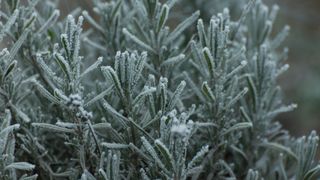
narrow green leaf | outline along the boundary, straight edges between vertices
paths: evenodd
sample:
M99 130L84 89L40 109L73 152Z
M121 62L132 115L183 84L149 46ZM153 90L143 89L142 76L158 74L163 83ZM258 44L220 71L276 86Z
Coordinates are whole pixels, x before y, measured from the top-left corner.
M243 123L238 123L234 125L228 129L224 132L223 131L222 135L225 135L234 131L243 130L241 129L251 128L253 126L252 123L248 122L241 122Z
M310 170L305 174L303 179L306 180L312 180L317 177L319 177L315 175L318 175L320 172L320 165L317 165L317 166Z
M207 69L207 67L203 61L203 59L200 50L201 48L196 45L198 44L194 41L191 41L190 46L191 50L191 54L195 63L200 64L200 68L197 64L198 69L197 67L197 69L201 75L202 74L205 77L207 75L204 70L205 69Z
M203 168L203 166L201 165L194 167L188 170L187 172L187 176L192 176L190 175L196 174L202 172Z
M273 149L277 150L281 152L283 152L289 155L295 159L296 160L298 160L298 158L289 148L282 145L278 143L270 142L265 142L260 145L262 146L269 147Z
M37 174L35 174L31 176L24 175L26 176L20 178L19 180L37 180L39 175Z
M247 65L247 61L244 60L240 62L240 65L239 65L235 68L229 73L227 74L226 79L230 79L236 75L238 73Z
M30 27L36 19L37 18L37 14L35 13L33 13L29 19L24 23L24 27L23 28L24 30Z
M203 146L200 151L197 152L197 153L188 164L187 167L188 171L189 171L193 168L195 167L196 163L200 162L208 152L209 150L209 146L207 145L205 146Z
M69 80L71 77L71 69L68 63L63 56L59 53L54 53L54 56L57 63L63 72L68 78Z
M111 93L114 88L114 86L110 86L110 87L100 93L84 104L84 108L85 107L89 106L100 100L105 96Z
M175 41L177 37L181 36L182 32L184 31L196 21L200 15L200 11L197 11L194 13L189 17L182 22L177 26L173 32L171 32L171 33L166 41L166 45L168 43L171 43Z
M115 110L106 100L102 99L101 99L103 106L113 117L120 121L120 124L124 127L128 127L127 123L125 123L129 120L128 119Z
M172 171L174 166L175 166L174 163L175 162L168 148L158 139L156 140L155 141L155 146L164 158L165 162L165 164L168 170Z
M156 91L156 88L152 87L146 87L134 100L132 104L134 105L141 101L141 100L145 98L149 95Z
M7 68L4 73L3 77L2 78L4 79L9 76L12 71L13 73L13 71L17 64L17 61L15 60L11 62L11 63Z
M87 11L83 11L82 14L87 21L92 25L92 27L99 31L100 33L104 33L105 32L104 28L99 25L89 14Z
M1 130L7 127L11 124L12 116L11 111L9 109L5 109L5 113L1 123L0 130Z
M95 123L97 124L93 124L92 126L95 130L99 130L99 129L103 130L104 129L108 129L112 128L111 124L109 123Z
M34 169L35 167L36 166L27 162L14 162L16 163L11 163L11 164L5 167L5 169L12 169L25 170L30 171Z
M60 39L61 37L61 42L65 51L66 54L68 58L70 58L71 52L70 41L69 43L67 34L61 34Z
M236 95L236 96L232 98L226 106L227 109L231 107L232 106L237 102L248 92L248 88L246 87L241 91Z
M195 93L202 102L205 102L206 100L204 96L203 97L203 93L198 89L200 89L194 82L190 77L187 72L184 71L183 74L187 83L192 89L194 93Z
M165 166L160 159L157 154L155 150L152 146L146 139L145 137L141 137L141 139L142 143L146 150L151 156L159 166L162 169L166 171L167 171L166 167Z
M248 114L246 112L243 107L240 107L240 111L242 116L246 119L247 122L251 122L252 124L252 121Z
M37 34L39 33L46 32L50 27L56 23L60 15L60 11L56 9L57 10L54 10L50 17L47 20L39 29L37 32Z
M140 156L148 162L152 161L152 159L151 159L147 156L145 152L144 152L139 148L134 145L135 144L129 143L129 147L133 150L131 151L136 151L134 152L140 155L138 156Z
M103 58L101 57L99 57L96 62L95 62L84 71L80 76L80 78L82 78L91 72L99 67L103 60Z
M107 147L109 149L124 149L129 148L129 145L116 143L110 143L105 142L101 143L101 145Z
M174 65L179 63L183 61L185 59L185 55L184 54L180 54L180 55L175 56L168 59L164 61L161 65L163 67L170 67L174 66Z
M102 66L101 69L103 73L107 80L108 80L113 83L113 84L115 87L117 91L117 92L122 99L124 100L126 99L125 96L124 91L123 89L120 81L119 78L114 70L109 66Z
M75 130L73 129L66 128L50 124L46 123L32 123L31 125L35 127L37 127L42 128L47 130L52 131L63 133L75 133Z
M135 87L135 86L140 78L141 78L141 74L145 66L147 59L147 52L143 51L145 52L140 53L142 54L140 55L135 63L134 70L134 74L131 86L132 88Z
M34 83L36 86L39 92L46 98L52 102L58 104L60 104L60 101L55 97L40 84L39 82L35 81L34 82Z
M197 30L200 43L202 46L203 47L205 47L207 43L207 41L206 43L207 39L204 27L203 20L201 19L199 19L197 25Z
M169 10L169 8L167 4L164 4L161 9L160 16L159 14L157 25L157 32L158 32L162 29L168 18Z
M209 49L210 48L205 47L202 52L205 59L207 63L209 69L210 77L213 78L215 66L213 57Z
M28 29L24 30L20 37L18 39L14 44L11 49L10 52L9 62L11 62L17 54L22 45L26 39L30 31L31 30Z
M36 61L41 69L43 70L45 74L53 80L54 80L54 82L61 84L63 83L63 79L62 79L56 75L56 73L51 69L50 65L47 65L44 61L44 59L43 59L41 54L37 54L36 57Z
M248 158L245 152L244 153L241 149L234 145L231 145L230 148L235 152L239 154L246 160L248 160Z
M147 44L131 33L125 28L123 29L123 33L127 36L133 41L141 47L155 54L156 54L156 52L152 47Z
M13 124L15 125L11 125L6 127L0 131L0 137L2 137L2 136L11 132L16 129L19 129L20 125L18 124Z
M12 108L17 115L26 123L32 122L31 121L31 120L28 116L27 114L26 114L18 108L12 104L9 106L12 107Z
M5 25L2 26L0 32L0 40L1 42L6 32L8 32L12 26L15 22L19 14L19 10L17 9L16 8L11 16L10 16Z
M112 21L114 22L114 18L116 17L118 13L121 8L120 8L123 1L124 0L118 0L112 10L111 16L110 16Z
M201 89L204 95L209 98L211 102L214 102L215 101L215 97L211 89L206 81L204 83L203 81L202 87Z
M254 83L253 78L252 80L251 76L247 76L247 80L249 87L250 96L252 99L253 106L255 111L257 110L258 100L259 102L258 96L258 92Z
M270 44L272 44L269 46L273 49L274 49L278 48L288 35L290 30L290 25L289 27L288 25L284 27L281 32L277 34L275 38L272 40Z
M182 93L186 85L186 82L185 81L181 81L181 82L178 86L176 90L174 92L168 105L169 110L173 109L176 105L177 103L180 99Z
M235 38L240 28L245 22L247 18L247 17L251 10L254 6L256 0L250 0L244 8L240 17L237 23L237 26L235 28L233 33L231 37L232 41Z

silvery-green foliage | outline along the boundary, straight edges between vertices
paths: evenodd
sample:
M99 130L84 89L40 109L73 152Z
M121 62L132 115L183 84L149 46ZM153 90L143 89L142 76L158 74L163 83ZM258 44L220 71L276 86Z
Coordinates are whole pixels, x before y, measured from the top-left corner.
M0 179L81 179L85 180L152 179L246 179L250 180L267 179L314 179L319 177L319 164L316 159L316 154L319 138L315 131L307 137L293 138L275 119L278 114L297 108L296 104L284 105L281 98L281 91L276 78L290 67L283 62L287 56L287 49L280 46L290 30L287 25L279 32L273 32L272 28L279 9L276 5L270 8L258 0L242 1L132 0L93 0L93 7L77 8L65 17L60 17L57 1L28 0L22 3L18 0L6 0L0 3L0 45L5 47L0 52ZM83 25L84 20L89 27Z
M0 150L1 154L0 163L0 178L5 180L15 178L17 178L17 170L26 172L28 171L32 171L35 167L36 166L27 162L15 162L15 148L16 140L13 131L17 130L20 128L20 124L12 124L12 120L13 118L11 113L9 109L5 109L5 113L1 118L2 122L0 128ZM33 176L29 176L29 178L26 174L22 176L25 178L36 179L37 175Z
M141 137L145 151L161 170L162 178L169 179L187 179L187 177L191 177L192 175L197 174L202 170L201 162L206 154L209 150L208 145L204 145L193 157L189 162L187 159L187 152L189 144L189 140L196 131L199 126L203 125L188 119L194 112L195 108L193 105L189 110L178 115L176 110L172 110L168 115L162 117L160 121L160 137L154 141L154 148L152 145L145 137ZM147 174L152 172L153 168L148 168L148 170L141 170L141 172L147 176ZM151 164L150 167L154 167Z
M129 42L135 43L133 47L138 46L139 49L142 49L147 51L149 55L149 62L147 67L149 71L159 77L164 76L170 79L175 73L174 69L178 69L181 64L186 60L185 52L187 48L185 44L190 40L184 37L183 34L196 20L201 12L197 11L177 24L175 28L171 29L168 25L168 19L171 11L175 3L175 0L162 3L157 0L145 1L147 0L137 0L132 2L132 7L137 10L130 25L123 29L123 32L129 40Z
M320 171L320 167L318 163L316 162L315 158L317 151L319 139L319 137L317 136L315 131L312 131L310 135L307 137L304 136L300 138L296 141L295 147L294 149L297 156L298 166L298 170L295 174L295 178L300 179L313 179L317 177L317 175Z

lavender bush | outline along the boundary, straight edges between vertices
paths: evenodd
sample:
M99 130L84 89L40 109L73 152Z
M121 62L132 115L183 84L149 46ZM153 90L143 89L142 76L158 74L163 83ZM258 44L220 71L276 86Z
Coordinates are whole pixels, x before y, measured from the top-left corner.
M315 160L319 138L315 131L306 137L294 138L274 119L278 114L293 110L297 104L283 104L277 78L290 67L285 62L288 50L281 45L290 30L286 25L281 32L272 32L273 23L279 10L278 6L268 7L260 1L234 1L146 0L92 0L93 7L77 8L66 17L61 17L57 2L48 0L5 0L1 3L0 39L3 48L0 53L0 179L9 180L56 179L107 180L130 179L169 179L176 180L199 179L244 179L249 180L274 179L319 179L320 164ZM202 10L188 13L196 8ZM231 13L227 6L233 7Z

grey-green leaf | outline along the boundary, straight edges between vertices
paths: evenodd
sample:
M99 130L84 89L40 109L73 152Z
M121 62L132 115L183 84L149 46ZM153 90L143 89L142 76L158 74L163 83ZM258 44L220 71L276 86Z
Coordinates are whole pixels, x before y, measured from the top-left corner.
M14 162L16 163L11 163L11 164L5 167L5 169L12 169L25 170L29 171L34 169L35 167L36 166L27 162Z

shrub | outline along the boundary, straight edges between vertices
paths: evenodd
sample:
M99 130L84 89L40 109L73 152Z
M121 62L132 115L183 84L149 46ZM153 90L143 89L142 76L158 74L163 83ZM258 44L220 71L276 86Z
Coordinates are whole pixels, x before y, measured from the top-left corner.
M199 1L118 0L108 1L94 0L92 9L83 10L75 9L66 17L61 17L56 2L31 0L22 3L18 0L7 0L2 3L0 34L1 43L5 48L0 51L0 153L0 179L81 179L86 180L103 179L107 180L124 179L171 179L175 180L196 179L312 179L318 177L320 166L315 159L319 138L314 131L308 137L295 138L290 136L275 119L278 114L295 109L295 104L284 105L281 98L281 90L276 80L289 66L284 62L287 56L287 49L280 46L290 30L287 25L278 33L271 31L279 7L274 6L270 9L260 1L239 1L231 6L233 15L224 6L233 1ZM210 18L212 8L216 8L218 13ZM202 10L203 16L197 11L192 6Z

